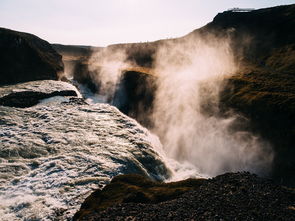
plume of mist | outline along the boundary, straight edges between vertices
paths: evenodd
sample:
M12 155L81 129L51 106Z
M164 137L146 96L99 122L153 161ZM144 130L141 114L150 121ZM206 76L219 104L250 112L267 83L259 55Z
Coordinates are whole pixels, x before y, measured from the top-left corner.
M218 112L218 98L226 76L235 73L236 69L233 55L231 51L229 39L217 39L208 35L204 38L199 36L181 41L169 41L158 49L155 61L155 71L158 75L157 82L157 89L154 107L153 120L155 125L152 131L158 135L168 156L180 162L193 164L199 173L212 176L229 171L249 171L261 174L266 173L271 163L273 157L271 149L269 145L258 137L246 131L240 130L232 130L231 126L237 119L237 115L233 114L227 118L219 117L214 114L208 114L201 108L204 106L210 106L210 111Z
M88 68L92 75L92 79L99 85L99 95L104 97L104 102L111 102L116 89L116 85L121 76L122 70L130 65L126 62L126 54L124 50L110 50L107 48L102 49L104 50L100 50L93 53L89 61Z
M76 65L72 62L71 62L64 60L63 59L64 67L64 76L68 79L72 79L73 77L74 70Z
M164 149L163 155L168 155L167 161L172 162L177 177L184 178L188 176L202 174L206 176L212 176L231 171L249 171L261 174L267 173L273 158L271 147L259 137L247 131L234 127L240 116L232 112L228 117L220 117L219 112L219 96L226 78L235 73L237 67L235 63L237 60L232 53L229 38L219 39L210 35L202 36L194 36L176 40L169 40L160 45L154 58L154 71L156 78L157 89L155 93L154 107L152 113L153 125L152 132L159 136ZM126 60L127 56L125 50L111 50L107 48L93 53L89 63L89 71L95 75L91 77L100 85L99 94L105 96L109 102L115 92L118 82L121 77L122 70L131 66Z

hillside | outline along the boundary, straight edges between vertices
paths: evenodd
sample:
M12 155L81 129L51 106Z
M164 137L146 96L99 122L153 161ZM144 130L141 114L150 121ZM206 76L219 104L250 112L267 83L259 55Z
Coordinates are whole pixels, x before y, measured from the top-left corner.
M63 56L63 60L65 61L84 60L89 58L92 52L92 49L100 49L97 47L88 46L76 45L69 45L55 44L51 44L54 49L60 54Z
M232 108L251 119L252 129L261 135L272 143L276 153L273 168L273 177L281 182L295 185L295 151L294 147L295 143L295 120L294 116L295 110L295 32L295 5L291 5L257 10L246 13L241 13L225 12L217 15L212 22L199 31L213 31L216 35L225 34L229 29L233 30L231 34L233 41L233 48L240 66L238 73L229 79L221 96L221 106Z
M0 64L1 68L0 81L0 85L11 84L35 80L49 80L47 79L57 80L63 72L64 69L61 57L51 46L48 42L37 37L31 34L15 31L3 28L0 28Z
M80 210L74 215L74 220L163 220L293 220L295 216L293 203L295 198L294 191L275 185L269 181L248 173L228 173L211 179L188 179L180 182L164 183L154 182L137 175L123 175L115 177L110 184L101 190L97 190L90 195L83 203Z

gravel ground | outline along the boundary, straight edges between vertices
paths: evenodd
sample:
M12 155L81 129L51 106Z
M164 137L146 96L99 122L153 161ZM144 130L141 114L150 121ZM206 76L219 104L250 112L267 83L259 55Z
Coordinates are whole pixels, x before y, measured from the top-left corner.
M295 194L293 190L280 186L274 184L270 181L249 173L228 173L208 180L196 190L188 192L175 199L155 204L131 203L124 203L113 206L99 213L94 212L83 217L80 220L148 220L240 220L295 220Z

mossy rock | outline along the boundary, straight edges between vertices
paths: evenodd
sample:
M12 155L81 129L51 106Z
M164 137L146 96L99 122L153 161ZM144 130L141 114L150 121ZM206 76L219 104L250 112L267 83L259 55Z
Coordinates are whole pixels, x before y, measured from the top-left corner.
M128 175L121 175L114 177L111 183L101 190L97 190L90 195L84 202L81 206L80 210L74 215L74 220L78 220L88 214L94 212L99 212L109 207L122 203L148 203L153 204L174 199L178 197L184 193L199 188L205 181L205 179L189 179L177 182L165 183L160 182L156 182L139 175L133 174Z

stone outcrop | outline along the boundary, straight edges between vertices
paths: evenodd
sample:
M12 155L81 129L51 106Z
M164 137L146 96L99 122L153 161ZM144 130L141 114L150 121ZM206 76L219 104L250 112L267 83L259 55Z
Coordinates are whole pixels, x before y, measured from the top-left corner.
M78 93L76 89L73 85L64 82L48 80L46 81L38 81L16 84L18 85L5 86L0 88L0 105L5 106L23 108L29 107L33 106L37 104L43 99L45 99L57 96L68 97L77 97Z
M52 47L48 42L37 37L31 34L15 31L3 28L0 28L0 65L1 69L0 73L0 85L12 84L36 80L57 80L63 72L63 67L62 58Z
M156 89L156 85L155 81L156 77L151 74L137 71L125 71L122 75L119 85L117 87L115 95L114 94L113 105L115 106L121 111L127 115L132 117L136 119L142 124L146 126L150 126L151 122L149 118L149 114L150 114L153 108L153 103Z

